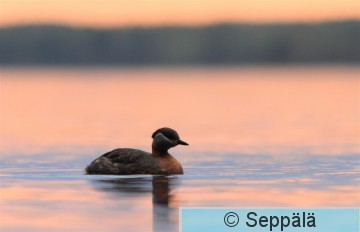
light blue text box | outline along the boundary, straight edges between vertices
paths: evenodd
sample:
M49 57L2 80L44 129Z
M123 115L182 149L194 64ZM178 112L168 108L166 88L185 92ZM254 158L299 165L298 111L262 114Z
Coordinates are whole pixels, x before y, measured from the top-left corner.
M292 232L359 232L359 209L357 208L297 208L266 208L268 209L259 208L180 208L180 226L181 232L197 232L201 231L212 232L263 232L268 231L277 232L279 231ZM283 230L281 230L281 224L283 224ZM288 223L291 223L287 226L284 226ZM276 224L278 218L278 224ZM261 215L262 218L260 223Z

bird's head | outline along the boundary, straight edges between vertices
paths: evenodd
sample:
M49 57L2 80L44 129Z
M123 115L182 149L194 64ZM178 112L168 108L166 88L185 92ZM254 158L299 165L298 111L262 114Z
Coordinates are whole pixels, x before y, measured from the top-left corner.
M178 133L174 130L170 128L165 127L157 130L152 134L153 141L152 146L157 150L161 152L167 152L168 150L169 149L178 145L189 145L189 144L180 139Z

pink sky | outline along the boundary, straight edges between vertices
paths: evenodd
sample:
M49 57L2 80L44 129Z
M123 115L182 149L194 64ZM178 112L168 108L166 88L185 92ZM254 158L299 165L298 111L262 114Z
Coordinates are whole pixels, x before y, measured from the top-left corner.
M147 25L176 24L188 24L192 25L231 21L234 22L266 22L317 21L360 18L360 4L358 0L279 0L270 1L258 0L224 0L220 1L210 0L123 0L92 0L88 1L82 0L0 0L0 25L5 25L35 23L57 23L75 25L98 26Z

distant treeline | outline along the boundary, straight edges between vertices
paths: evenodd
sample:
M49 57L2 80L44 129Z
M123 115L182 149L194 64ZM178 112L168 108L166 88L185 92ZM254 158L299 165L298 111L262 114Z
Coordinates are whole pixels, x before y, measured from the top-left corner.
M89 65L93 64L106 65L161 64L237 64L260 63L316 63L327 62L355 63L360 61L360 21L350 21L332 22L313 24L300 23L296 24L223 24L208 26L189 27L177 26L169 26L146 28L138 27L105 29L75 28L63 26L45 25L19 26L0 28L0 65L22 64L27 65L54 65L58 64L69 65Z

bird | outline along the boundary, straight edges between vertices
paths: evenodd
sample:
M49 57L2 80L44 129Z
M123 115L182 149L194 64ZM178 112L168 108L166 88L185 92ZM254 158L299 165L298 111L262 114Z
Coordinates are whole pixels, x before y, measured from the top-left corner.
M117 148L102 155L90 163L85 169L85 174L96 175L129 175L140 174L163 175L180 175L184 173L182 166L168 151L169 149L178 145L183 145L188 146L189 144L181 139L175 130L167 127L157 129L152 135L152 151L151 153L136 149L128 148Z

